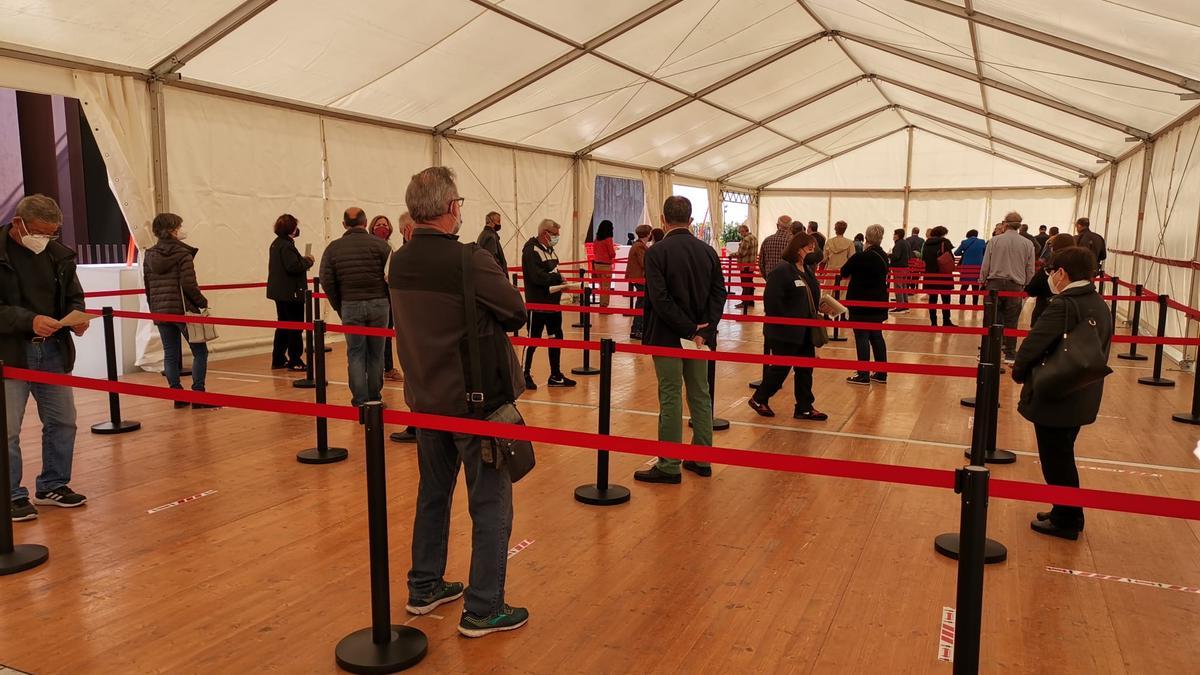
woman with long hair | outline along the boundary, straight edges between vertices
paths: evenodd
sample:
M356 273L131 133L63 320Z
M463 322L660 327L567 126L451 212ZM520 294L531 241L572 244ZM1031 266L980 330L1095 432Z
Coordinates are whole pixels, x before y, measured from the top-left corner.
M607 308L610 304L611 295L606 292L611 291L612 268L616 257L615 246L613 240L613 223L607 219L600 222L596 229L593 251L594 255L593 262L594 275L599 281L601 290L604 292L600 294L600 305Z
M950 317L951 292L954 286L952 277L942 276L946 273L939 267L939 258L944 254L953 252L953 246L946 236L949 230L941 225L930 229L921 254L927 275L925 286L931 304L937 304L940 296L941 304L947 306L942 309L942 326L955 326ZM931 308L929 312L931 325L938 326L937 310Z

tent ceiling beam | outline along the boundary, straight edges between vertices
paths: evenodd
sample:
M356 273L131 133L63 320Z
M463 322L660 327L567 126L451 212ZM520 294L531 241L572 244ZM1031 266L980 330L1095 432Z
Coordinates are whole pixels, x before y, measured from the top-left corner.
M746 126L724 137L669 163L660 168L660 171L667 171L672 169L676 166L708 152L720 146L744 135L764 125L769 124L808 105L835 93L855 83L862 81L867 76L859 76L847 80L785 108L759 121L759 123ZM821 152L814 147L814 151Z
M972 55L979 86L982 108L986 111L990 111L986 88L983 83L984 73L978 43L978 37L975 23L968 19L968 27L972 50ZM985 125L988 133L989 149L995 150L995 145L992 139L993 132L991 118L985 118ZM972 0L964 0L965 6L969 12L973 12Z
M902 188L765 188L759 191L767 196L797 194L865 195L882 193L901 195L906 191ZM908 191L913 194L955 192L989 192L1019 190L1064 190L1073 189L1068 186L1052 185L1033 185L1029 186L995 186L973 187L923 188L914 188Z
M926 112L908 108L903 108L909 112L946 126L989 140L996 144L1004 145L1037 158L1091 178L1095 176L1093 172L1073 165L1017 143L998 138L971 128ZM921 127L925 132L930 130Z
M1063 181L1077 188L1082 186L1079 182L1065 178L997 151L981 148L965 142L960 139L921 127L917 127L922 131L959 145L992 155L996 157L1055 179Z
M1107 161L1112 163L1116 158L1111 155L1066 138L1048 132L1044 130L1001 115L983 110L977 107L905 82L881 75L875 74L872 76L883 82L894 85L967 111L1014 127Z
M273 4L276 0L247 0L240 5L203 30L150 69L154 78L162 78L175 73L195 57L252 19Z
M574 49L504 87L447 119L434 127L438 133L444 133L460 123L510 96L514 93L536 82L595 50L680 3L683 0L661 0L661 1L588 41L582 44L575 43L557 34L551 35L556 39L572 44ZM522 25L533 28L532 22L522 21ZM539 26L534 30L547 31ZM485 1L476 4L491 5Z
M971 21L977 24L1046 45L1149 78L1164 82L1189 91L1200 93L1200 81L1128 58L995 17L965 8L943 0L906 0L913 4Z
M761 164L793 151L825 136L867 119L885 111L897 108L889 105L880 107L844 121L813 136L794 143L764 157L739 167L718 178L718 182L725 182L733 176Z
M753 128L765 128L761 122L713 103L703 98L716 91L796 52L826 36L826 33L817 33L803 38L780 50L712 84L692 93L644 74L638 75L683 94L685 98L672 103L629 125L592 143L580 150L577 154L586 155L607 144L693 102L700 101L750 123ZM637 74L637 71L606 57L601 57L610 62ZM769 130L794 142L794 139L774 130Z
M797 169L793 170L786 174L768 181L759 186L758 190L763 190L768 186L809 170L816 167L884 139L898 132L903 131L909 127L905 126L894 129L832 154L824 157L817 161Z
M142 80L151 79L148 71L99 60L90 59L37 48L0 41L0 57L10 58L22 61L37 63L71 69L133 77Z
M984 111L988 112L985 87L990 87L1032 102L1037 103L1144 140L1150 138L1150 133L1123 123L1076 107L1039 94L1034 93L982 75L981 68L977 75L957 67L864 37L846 33L838 33L839 36L861 44L958 77L976 82L980 85L981 97L984 102ZM977 70L981 67L976 56Z

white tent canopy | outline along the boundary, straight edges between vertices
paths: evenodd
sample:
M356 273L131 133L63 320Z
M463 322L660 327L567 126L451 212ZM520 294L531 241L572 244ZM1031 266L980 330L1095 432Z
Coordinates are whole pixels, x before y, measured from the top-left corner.
M323 241L336 234L339 211L352 202L396 216L408 174L434 162L456 168L467 200L468 237L491 209L505 214L507 245L514 254L541 217L571 223L563 242L577 254L585 233L595 175L609 173L647 179L647 194L661 196L676 178L711 188L739 189L758 196L762 222L774 222L777 199L806 203L804 219L913 224L953 217L952 231L985 224L1009 204L1029 204L1060 228L1076 215L1090 215L1120 254L1125 275L1193 295L1192 270L1159 271L1145 255L1194 261L1200 180L1193 171L1200 52L1200 4L1175 0L1076 0L1063 6L1028 0L393 0L209 0L201 3L172 0L0 0L0 85L83 99L130 223L145 223L156 208L178 210L222 247L232 238L244 249L221 261L256 265L275 216L286 209L320 228ZM213 281L235 275L213 261L201 275Z

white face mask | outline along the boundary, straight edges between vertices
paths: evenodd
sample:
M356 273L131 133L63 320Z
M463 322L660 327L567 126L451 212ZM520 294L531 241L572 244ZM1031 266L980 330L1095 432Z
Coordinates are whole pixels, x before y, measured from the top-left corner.
M21 238L21 244L26 248L36 255L40 254L45 251L53 237L49 235L35 234L31 233L23 221L21 224L22 228L25 232Z
M189 232L181 230L177 231L175 235L175 238L180 241L184 241L189 237Z
M1061 293L1065 288L1065 283L1061 288L1056 281L1056 279L1059 275L1057 270L1048 277L1048 284L1052 294L1057 295Z
M555 247L558 243L560 239L560 235L551 235L549 240L549 244L551 248Z

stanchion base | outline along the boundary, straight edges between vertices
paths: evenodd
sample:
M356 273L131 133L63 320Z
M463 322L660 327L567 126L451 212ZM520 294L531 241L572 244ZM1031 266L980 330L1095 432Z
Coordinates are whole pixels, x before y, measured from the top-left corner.
M1138 378L1138 383L1145 385L1159 387L1174 387L1176 383L1172 380L1164 378L1158 378L1151 376Z
M839 336L835 337L831 336L828 339L828 341L833 342L846 342L848 339L844 337Z
M610 484L607 488L602 490L592 483L575 488L575 500L588 505L603 506L618 505L628 502L632 496L629 489L620 485Z
M570 324L572 328L583 328L585 327L583 323L579 321L579 323Z
M14 574L34 568L46 562L49 556L49 550L44 546L32 544L21 544L15 546L11 553L0 553L0 576Z
M1193 415L1192 413L1188 412L1184 413L1173 414L1172 419L1177 422L1196 425L1200 425L1200 416Z
M324 352L329 353L333 351L333 348L329 346L325 346L324 348Z
M345 671L362 674L378 674L398 672L413 667L425 657L428 647L428 640L424 633L417 629L400 625L391 625L391 640L384 644L373 643L373 628L362 629L343 638L336 647L335 654L337 665Z
M338 447L329 447L323 453L317 448L310 448L300 452L297 455L297 462L304 464L327 464L339 462L348 458L348 453L347 449Z
M571 374L582 375L597 375L601 372L599 369L592 367L579 367L571 369Z
M936 552L953 560L959 560L960 533L945 533L935 537L934 546ZM989 538L985 541L984 564L993 564L1004 562L1007 558L1007 548L1002 544Z
M1142 361L1148 360L1149 357L1145 355L1134 353L1121 353L1117 355L1117 358L1125 360Z
M1017 455L1011 451L1003 449L996 449L994 453L984 457L985 464L1011 464L1017 462ZM964 452L964 456L969 460L971 455L970 450Z
M730 422L724 418L714 417L712 421L712 427L713 431L722 431L730 429ZM688 424L690 429L692 425L690 418Z
M761 384L761 380L756 380L752 381L748 384L749 388L754 389L758 389Z
M103 435L113 435L126 433L135 431L141 428L140 422L127 420L123 420L115 425L110 421L94 424L91 428L92 433Z
M976 397L965 397L960 400L960 405L964 407L974 408L976 404Z
M294 380L291 385L295 388L305 389L309 389L316 388L316 381L312 379L304 378L306 379Z

